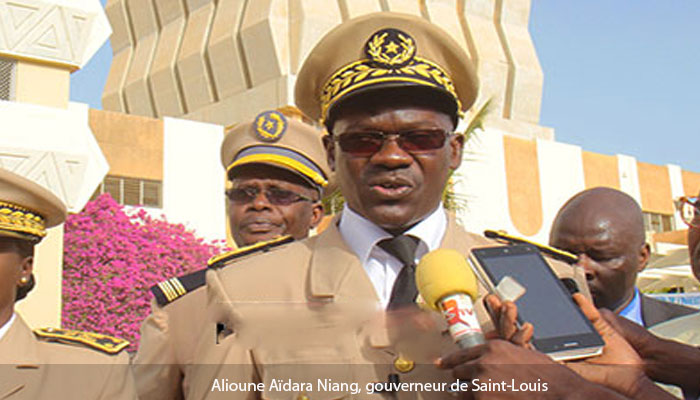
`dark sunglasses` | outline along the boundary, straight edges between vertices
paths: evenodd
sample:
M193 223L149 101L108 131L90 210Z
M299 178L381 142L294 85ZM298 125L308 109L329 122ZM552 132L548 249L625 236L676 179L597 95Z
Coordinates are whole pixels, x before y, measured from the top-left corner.
M313 199L291 191L274 187L269 187L264 189L263 193L268 202L274 205L281 206L291 205L292 204L301 201L315 202ZM261 191L260 187L246 187L242 188L234 188L226 190L226 195L231 202L238 204L246 204L255 200Z
M441 148L444 144L449 133L443 130L437 129L418 129L393 133L377 132L361 132L345 133L332 137L339 145L342 151L355 156L369 156L379 151L389 136L396 136L398 146L405 151L411 153L418 153L432 151Z

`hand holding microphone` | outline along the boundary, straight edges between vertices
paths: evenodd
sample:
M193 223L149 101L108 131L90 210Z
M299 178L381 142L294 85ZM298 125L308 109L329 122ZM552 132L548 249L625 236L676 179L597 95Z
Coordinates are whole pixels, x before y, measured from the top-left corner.
M451 369L453 376L463 383L467 382L470 391L474 391L475 382L513 382L518 381L517 391L508 390L497 393L504 398L522 398L522 384L526 384L526 389L537 391L534 395L545 398L567 398L571 393L571 387L576 387L580 392L588 394L592 397L621 398L611 391L588 383L569 369L554 362L544 354L527 349L502 340L492 340L486 342L475 314L473 304L478 292L476 277L463 256L455 250L439 249L429 253L421 259L416 270L416 282L419 292L429 307L442 313L448 323L451 335L461 349L440 359L438 367L444 369ZM522 364L538 365L538 368L522 368Z
M423 299L430 308L442 313L448 323L451 335L460 348L469 348L485 343L484 336L474 310L474 302L478 293L476 277L466 262L465 258L458 251L447 249L439 249L426 254L419 262L416 269L416 285Z

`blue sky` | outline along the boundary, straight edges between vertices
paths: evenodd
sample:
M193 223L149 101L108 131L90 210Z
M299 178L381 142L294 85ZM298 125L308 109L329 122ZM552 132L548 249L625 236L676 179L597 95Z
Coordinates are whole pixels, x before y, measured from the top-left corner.
M555 128L556 140L581 146L586 150L609 154L628 154L642 161L658 164L676 164L685 169L700 172L700 124L696 118L700 113L700 1L694 0L663 1L659 0L533 0L532 4L530 29L544 74L544 90L540 124ZM91 108L101 108L101 94L109 69L111 50L106 43L84 69L73 74L71 81L71 100L90 104Z

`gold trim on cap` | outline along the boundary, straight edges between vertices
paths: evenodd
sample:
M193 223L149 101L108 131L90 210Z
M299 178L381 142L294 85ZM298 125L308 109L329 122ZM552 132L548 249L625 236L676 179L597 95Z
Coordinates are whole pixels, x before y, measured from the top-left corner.
M15 232L23 234L27 234L40 239L46 236L45 219L37 213L20 206L11 203L0 201L0 230Z
M428 60L418 57L414 57L413 62L404 67L395 69L378 67L373 67L370 60L366 59L354 62L343 67L333 74L324 86L321 96L321 109L323 120L327 118L327 112L334 103L344 96L360 88L374 84L390 82L404 82L442 89L454 97L457 104L457 109L461 111L461 104L455 90L451 79L440 66Z
M285 168L290 168L298 172L311 179L317 184L323 187L327 186L328 182L322 175L311 169L298 161L280 155L272 154L252 154L241 158L232 163L227 169L227 173L236 166L244 164L260 162L276 164Z
M367 42L365 46L366 58L353 62L342 67L332 74L323 86L320 98L322 122L327 118L327 112L334 103L344 96L358 89L371 85L390 82L403 82L441 89L450 94L456 102L458 113L461 113L461 103L454 87L452 80L444 68L427 59L416 56L416 47L415 40L406 33L397 29L385 29L374 33Z

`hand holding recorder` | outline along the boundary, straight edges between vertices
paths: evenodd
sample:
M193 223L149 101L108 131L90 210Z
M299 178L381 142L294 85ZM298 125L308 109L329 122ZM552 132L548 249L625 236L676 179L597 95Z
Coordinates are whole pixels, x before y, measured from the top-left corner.
M524 327L527 322L533 324L534 330L531 342L533 347L556 360L568 360L589 357L601 353L604 342L592 325L572 299L569 291L553 272L536 247L528 245L517 245L477 248L473 249L469 258L471 264L491 293L498 293L497 288L503 279L509 278L524 288L524 292L515 302L517 309L517 327ZM503 324L502 320L496 323Z
M421 296L429 307L441 312L448 322L451 334L461 349L444 357L438 361L438 368L452 369L453 376L463 382L473 382L479 380L486 382L511 382L516 377L519 384L528 383L546 391L536 393L544 398L571 398L571 387L578 387L576 396L603 396L607 398L624 398L611 391L586 381L569 369L555 362L544 354L501 340L490 340L486 342L473 312L473 301L476 297L477 289L476 278L460 253L452 250L440 249L426 255L417 266L416 281ZM500 394L504 399L513 396L522 398L523 393L510 390ZM478 397L482 393L466 391L461 395ZM523 368L537 364L538 368Z

